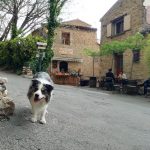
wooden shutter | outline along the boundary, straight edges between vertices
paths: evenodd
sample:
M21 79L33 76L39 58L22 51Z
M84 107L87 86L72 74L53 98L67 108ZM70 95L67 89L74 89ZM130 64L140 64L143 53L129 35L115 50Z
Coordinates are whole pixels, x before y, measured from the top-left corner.
M128 16L124 16L124 31L130 30L131 28L131 15L126 15Z
M110 37L112 34L112 24L111 23L107 25L107 37Z

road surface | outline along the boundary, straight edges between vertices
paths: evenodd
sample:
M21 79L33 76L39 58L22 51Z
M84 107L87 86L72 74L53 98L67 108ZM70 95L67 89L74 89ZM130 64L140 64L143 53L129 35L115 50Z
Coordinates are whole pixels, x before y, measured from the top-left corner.
M31 123L30 120L31 115L30 110L30 105L26 95L30 83L30 79L25 78L10 73L0 72L0 76L7 77L8 79L7 87L8 87L9 96L13 98L16 105L15 114L11 117L9 121L0 121L0 150L150 150L150 98L144 98L140 96L134 96L106 93L108 92L90 88L55 85L54 97L49 106L48 111L48 115L46 116L47 124L43 125L38 123Z

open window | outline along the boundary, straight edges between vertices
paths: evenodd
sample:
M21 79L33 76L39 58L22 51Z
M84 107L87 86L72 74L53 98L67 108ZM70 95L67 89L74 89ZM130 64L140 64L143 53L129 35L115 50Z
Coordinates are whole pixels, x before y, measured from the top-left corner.
M66 32L63 32L62 35L62 44L69 45L70 45L70 33Z

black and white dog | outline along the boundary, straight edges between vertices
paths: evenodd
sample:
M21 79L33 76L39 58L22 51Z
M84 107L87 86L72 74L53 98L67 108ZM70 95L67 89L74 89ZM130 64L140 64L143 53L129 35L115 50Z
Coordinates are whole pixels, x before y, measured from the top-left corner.
M27 94L27 95L32 107L32 115L33 115L31 119L32 122L36 122L39 121L44 124L46 123L45 116L47 111L48 103L50 100L51 99L54 87L53 82L48 74L49 73L44 72L40 72L36 74L35 74L33 78Z

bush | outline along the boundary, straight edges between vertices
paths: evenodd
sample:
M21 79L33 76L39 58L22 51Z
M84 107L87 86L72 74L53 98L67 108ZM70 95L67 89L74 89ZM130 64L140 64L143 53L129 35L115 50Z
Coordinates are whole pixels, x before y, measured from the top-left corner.
M144 49L144 57L146 64L148 68L149 76L150 74L150 33L146 38L146 45Z
M1 42L0 43L0 66L6 66L7 68L15 71L18 72L19 72L25 64L25 66L30 66L30 64L32 69L33 67L33 71L36 71L37 65L38 59L37 61L36 55L37 51L37 47L36 42L40 41L42 42L46 42L40 37L35 37L29 36L25 38L16 38L12 40Z

